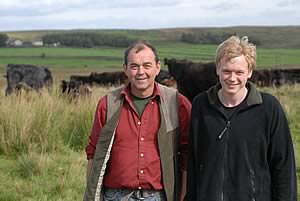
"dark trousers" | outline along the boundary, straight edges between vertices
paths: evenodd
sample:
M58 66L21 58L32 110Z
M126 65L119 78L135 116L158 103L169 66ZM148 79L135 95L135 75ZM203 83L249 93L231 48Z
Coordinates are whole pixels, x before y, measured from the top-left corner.
M119 189L115 189L105 188L104 193L104 201L137 201L141 200L146 201L167 201L165 194L163 190L159 191L153 190L137 190Z

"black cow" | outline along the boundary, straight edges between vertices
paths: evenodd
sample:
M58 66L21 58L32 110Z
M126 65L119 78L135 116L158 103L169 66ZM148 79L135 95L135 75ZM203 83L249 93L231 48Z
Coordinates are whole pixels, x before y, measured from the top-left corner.
M171 78L162 80L160 84L165 85L165 86L177 89L177 84L176 80L172 77Z
M155 81L162 84L163 81L171 79L172 76L171 76L167 70L161 69L158 75L156 76Z
M74 81L78 83L81 82L83 84L92 84L91 79L90 81L90 76L88 75L71 75L70 77L70 81Z
M164 62L166 66L167 64L170 75L176 80L178 90L184 95L191 101L193 101L194 97L199 93L208 89L214 85L218 82L218 77L216 73L216 68L215 63L211 62L212 63L194 63L186 60L182 60L170 59L164 58Z
M5 93L6 95L10 95L20 84L25 85L37 91L38 91L44 86L48 87L52 86L53 80L52 75L49 69L45 67L39 66L30 65L22 64L8 64L7 67L7 76L6 74L7 82L7 88Z
M124 72L122 71L116 71L114 72L104 72L100 73L96 72L93 72L89 75L71 75L70 77L70 81L76 81L77 84L82 83L80 84L96 85L105 86L103 87L117 86L128 83L128 79ZM158 82L162 84L166 82L168 82L166 81L172 78L172 77L167 70L162 69L158 75L155 80Z
M93 72L89 77L90 81L93 83L103 86L107 87L114 86L118 86L124 84L125 84L128 82L128 78L127 77L123 71L117 71L115 72L105 72L101 73Z
M71 75L70 77L70 81L75 81L83 83L81 84L86 84L91 86L94 85L98 85L106 87L114 86L118 86L124 84L125 84L128 82L128 78L127 77L123 71L117 71L115 72L104 72L100 73L96 72L92 72L91 74L86 76L84 75Z
M257 85L257 86L262 87L268 87L273 86L274 80L275 75L274 74L271 69L262 69L260 70L254 70L250 79L249 80Z
M280 69L278 70L280 75L280 82L281 80L280 84L284 83L289 84L291 84L300 83L300 70L299 68L295 68L293 69Z
M274 87L279 87L285 84L291 84L300 83L300 69L267 69L263 70L257 70L253 71L253 75L249 80L257 84L258 86L263 87L271 87L276 86Z
M92 92L92 90L88 84L84 84L82 81L72 80L69 81L61 80L61 85L60 85L62 93L67 95L71 98L76 98L80 96L91 96Z

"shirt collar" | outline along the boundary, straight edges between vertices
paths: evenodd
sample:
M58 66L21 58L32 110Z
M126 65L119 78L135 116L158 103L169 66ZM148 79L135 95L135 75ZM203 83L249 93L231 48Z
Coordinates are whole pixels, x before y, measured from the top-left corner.
M128 102L132 102L130 96L131 98L131 86L129 82L124 88L120 94L120 96L124 96L124 99L128 101ZM154 100L156 97L161 98L161 93L159 89L158 85L155 81L154 86L154 88L153 95L151 99L152 100Z

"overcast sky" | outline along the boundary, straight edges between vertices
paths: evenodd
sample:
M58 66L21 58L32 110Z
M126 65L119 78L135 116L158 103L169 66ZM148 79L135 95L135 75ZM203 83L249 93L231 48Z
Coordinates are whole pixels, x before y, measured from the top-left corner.
M112 0L0 0L0 31L19 30L60 29L109 29L113 28L130 29L144 29L163 28L186 27L222 27L242 25L300 25L300 0L216 0Z

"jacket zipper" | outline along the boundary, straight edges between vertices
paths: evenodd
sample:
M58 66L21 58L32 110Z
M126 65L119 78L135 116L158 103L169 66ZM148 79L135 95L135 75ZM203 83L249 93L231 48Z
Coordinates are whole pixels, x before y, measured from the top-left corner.
M221 139L230 126L230 122L228 119L226 127L224 128L218 137L218 139Z
M225 174L225 170L227 163L226 165L227 161L227 148L228 144L227 140L228 138L228 134L226 138L225 137L226 142L225 140L224 156L224 163L222 175L222 185L223 185L221 193L221 201L224 201L224 188ZM226 126L222 131L218 137L219 140L221 140L221 139L228 129L229 129L230 125L230 120L227 120L227 122Z
M229 135L225 136L225 140L224 155L224 162L222 176L222 185L223 185L220 197L221 201L226 201L226 198L224 198L224 190L225 184L224 186L225 178L225 170L227 163L227 156L228 140L228 136ZM227 122L225 127L221 132L218 137L218 140L221 140L224 135L229 128L230 128L231 122L230 120L234 117L236 113L238 113L241 109L239 108L236 110L228 117L222 112L219 110L224 117L225 117Z

